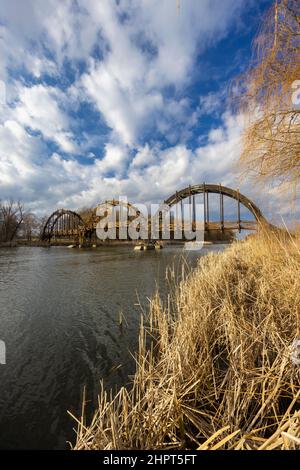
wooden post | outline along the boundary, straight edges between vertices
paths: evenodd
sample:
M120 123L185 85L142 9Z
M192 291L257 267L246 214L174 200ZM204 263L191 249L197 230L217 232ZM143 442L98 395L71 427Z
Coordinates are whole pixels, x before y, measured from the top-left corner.
M191 225L192 227L192 207L191 209L192 202L192 198L191 185L189 185L189 214Z
M224 229L224 205L223 194L221 190L221 184L219 185L220 197L220 225L222 232Z
M184 212L183 203L183 199L180 200L181 208L181 233L182 231L181 237L183 240L184 236Z
M238 228L240 234L241 231L241 224L240 209L240 194L239 189L237 190L238 196Z
M204 182L203 184L203 191L204 199L203 197L204 205L204 230L206 230L207 216L207 206L206 202L207 204L206 197L206 187Z
M195 230L196 228L196 208L195 199L195 195L193 195L193 222L192 229Z
M207 199L206 204L207 218L207 222L209 226L209 194L207 190L206 195L206 199Z
M178 192L176 191L176 221L176 223L174 219L173 224L173 239L175 239L175 232L177 236L180 226L178 214ZM176 231L175 229L176 227Z

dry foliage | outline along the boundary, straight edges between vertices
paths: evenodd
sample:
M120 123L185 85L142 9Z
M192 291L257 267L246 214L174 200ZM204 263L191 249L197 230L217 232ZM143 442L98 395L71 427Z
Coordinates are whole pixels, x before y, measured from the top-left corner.
M20 201L16 202L12 200L7 202L0 203L0 242L12 242L16 236L24 220L24 208Z
M300 0L278 0L267 13L255 42L255 56L253 65L242 78L239 85L242 90L242 96L240 102L242 112L246 117L246 121L241 162L246 168L247 173L251 172L258 180L264 182L268 180L278 183L286 182L292 183L294 190L299 181L300 173L300 103L297 104L297 94L299 102L300 78Z
M136 371L131 390L122 388L115 398L101 389L98 409L91 423L85 424L83 405L82 417L78 421L76 449L294 449L300 449L300 365L295 365L291 359L291 345L300 332L300 243L292 239L281 241L273 235L260 236L233 245L221 254L212 253L200 259L198 267L180 284L165 306L157 295L151 302L149 323L146 328L142 321Z

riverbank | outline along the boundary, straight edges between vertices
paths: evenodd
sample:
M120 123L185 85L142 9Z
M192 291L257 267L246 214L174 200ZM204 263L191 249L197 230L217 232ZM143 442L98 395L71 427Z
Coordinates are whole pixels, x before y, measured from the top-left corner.
M4 242L0 243L0 248L32 247L43 247L60 246L64 247L72 245L74 248L78 248L80 244L74 244L74 240L70 239L70 240L51 241L50 245L47 241L42 241L38 239L30 241L24 240L15 240L11 242ZM134 247L140 241L132 240L110 240L104 241L98 240L88 244L80 245L81 248L113 247L128 246ZM185 241L177 240L164 240L160 242L163 246L183 246L185 243ZM233 243L232 240L221 241L223 240L215 240L213 241L203 241L203 246L216 245L223 245Z
M300 240L288 239L280 240L269 234L233 244L224 253L212 253L200 259L197 267L178 287L171 295L167 305L163 305L158 295L151 300L149 324L146 328L142 321L136 371L131 389L122 388L113 400L104 390L100 393L99 406L91 423L85 423L83 416L79 421L76 449L207 449L294 449L300 447L300 358L296 340L300 335Z

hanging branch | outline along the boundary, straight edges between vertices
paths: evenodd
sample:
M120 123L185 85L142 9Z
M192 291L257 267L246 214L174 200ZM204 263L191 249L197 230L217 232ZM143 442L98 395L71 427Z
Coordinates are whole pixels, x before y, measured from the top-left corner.
M255 41L254 58L251 68L239 81L239 109L246 118L241 162L247 174L252 173L258 181L266 182L268 180L278 184L287 183L294 186L298 184L300 179L300 106L293 101L296 80L300 80L300 4L299 0L283 0L275 2L271 10L267 14L260 31Z

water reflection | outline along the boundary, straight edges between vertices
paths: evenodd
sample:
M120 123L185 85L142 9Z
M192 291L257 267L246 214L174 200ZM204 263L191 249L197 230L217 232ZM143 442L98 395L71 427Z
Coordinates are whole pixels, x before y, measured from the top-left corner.
M0 448L20 449L42 449L65 448L67 440L74 440L73 423L65 410L79 414L83 385L87 386L91 408L96 400L100 378L104 378L106 387L116 387L128 383L128 375L134 372L134 366L131 354L136 348L141 307L147 308L149 298L158 286L163 295L166 289L166 267L172 265L180 274L183 261L183 251L178 248L169 248L156 252L135 252L130 248L126 247L91 250L70 250L61 247L43 248L29 248L0 249L0 339L6 342L6 365L0 365ZM206 248L200 252L188 253L188 265L194 265L199 255L208 252ZM120 329L120 311L126 320Z

